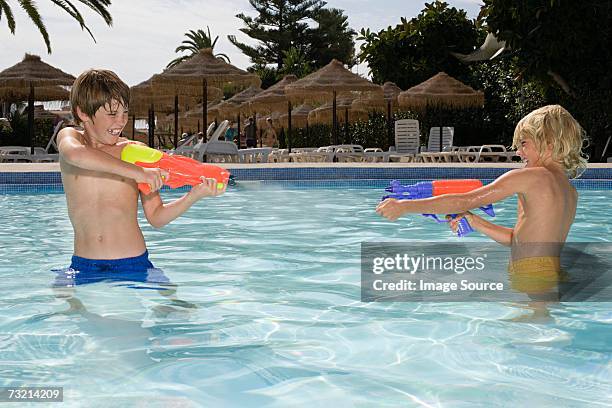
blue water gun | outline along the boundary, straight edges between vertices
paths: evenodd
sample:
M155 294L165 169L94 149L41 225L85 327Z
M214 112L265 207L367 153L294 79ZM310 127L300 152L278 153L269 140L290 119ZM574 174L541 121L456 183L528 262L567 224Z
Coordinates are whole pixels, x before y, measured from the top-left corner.
M421 182L410 185L403 185L397 180L393 180L385 190L391 194L384 196L382 200L389 198L404 200L423 199L448 194L465 193L479 188L483 185L480 180L470 179L465 180L441 180L426 182ZM465 216L459 221L457 233L458 237L463 237L474 231ZM480 208L483 212L492 217L496 217L492 203ZM423 216L432 218L439 223L450 222L447 220L441 220L434 214L422 214ZM458 214L450 214L451 218L455 218Z

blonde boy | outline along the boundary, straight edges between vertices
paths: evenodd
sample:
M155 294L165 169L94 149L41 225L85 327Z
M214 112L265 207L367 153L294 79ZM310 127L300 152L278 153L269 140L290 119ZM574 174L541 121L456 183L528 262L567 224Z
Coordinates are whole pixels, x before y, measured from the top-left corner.
M504 245L513 247L513 260L530 257L532 261L542 262L535 257L550 257L544 262L557 269L559 252L566 239L575 216L578 196L577 192L568 180L568 176L575 177L579 168L586 166L586 161L582 156L583 130L569 112L559 105L550 105L538 109L525 116L517 125L514 134L513 146L526 164L524 168L509 171L491 183L469 193L445 195L421 200L402 200L388 199L378 205L375 211L393 222L405 213L416 213L461 214L450 225L455 230L460 217L466 217L473 228ZM514 194L518 194L518 208L517 221L513 229L496 225L467 211L481 206L499 201Z
M76 123L82 125L82 130L75 128L65 128L58 135L61 174L67 201L68 212L74 231L74 252L71 268L80 272L83 278L87 273L101 277L122 270L128 270L141 277L152 265L149 261L144 239L137 220L138 200L139 195L146 218L153 227L161 227L184 213L190 206L203 197L221 194L213 180L205 180L179 199L169 204L163 203L158 192L162 185L163 178L169 176L167 172L157 169L146 169L120 160L121 151L130 141L120 136L128 120L129 87L111 71L93 69L84 72L76 79L71 92L72 111ZM137 183L148 183L153 192L149 195L139 194Z

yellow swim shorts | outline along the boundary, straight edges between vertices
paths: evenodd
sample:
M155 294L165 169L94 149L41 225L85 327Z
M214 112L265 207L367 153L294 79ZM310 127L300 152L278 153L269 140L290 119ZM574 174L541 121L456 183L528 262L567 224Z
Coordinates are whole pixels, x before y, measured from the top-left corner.
M508 269L511 286L514 290L529 294L538 294L547 293L557 286L559 282L565 278L563 271L561 270L559 257L530 257L513 261L509 264Z

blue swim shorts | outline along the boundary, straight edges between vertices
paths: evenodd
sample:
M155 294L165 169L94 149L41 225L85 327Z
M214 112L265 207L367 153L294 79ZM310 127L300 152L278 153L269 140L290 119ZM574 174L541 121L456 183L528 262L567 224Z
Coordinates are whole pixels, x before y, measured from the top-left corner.
M148 251L145 251L142 255L134 257L120 259L100 260L89 259L77 256L72 256L71 264L69 268L53 271L57 274L54 285L57 286L71 286L94 283L103 281L142 282L164 284L170 282L161 269L155 268L148 258Z

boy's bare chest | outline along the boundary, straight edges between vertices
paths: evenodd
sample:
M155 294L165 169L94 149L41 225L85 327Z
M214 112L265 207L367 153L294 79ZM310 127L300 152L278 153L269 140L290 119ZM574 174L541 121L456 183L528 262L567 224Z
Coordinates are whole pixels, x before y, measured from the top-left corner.
M79 168L65 163L61 163L62 171L62 179L69 201L80 202L90 202L99 201L120 203L127 199L132 201L137 194L137 188L134 180L110 173L96 171ZM124 145L105 148L100 150L116 158L120 158Z

